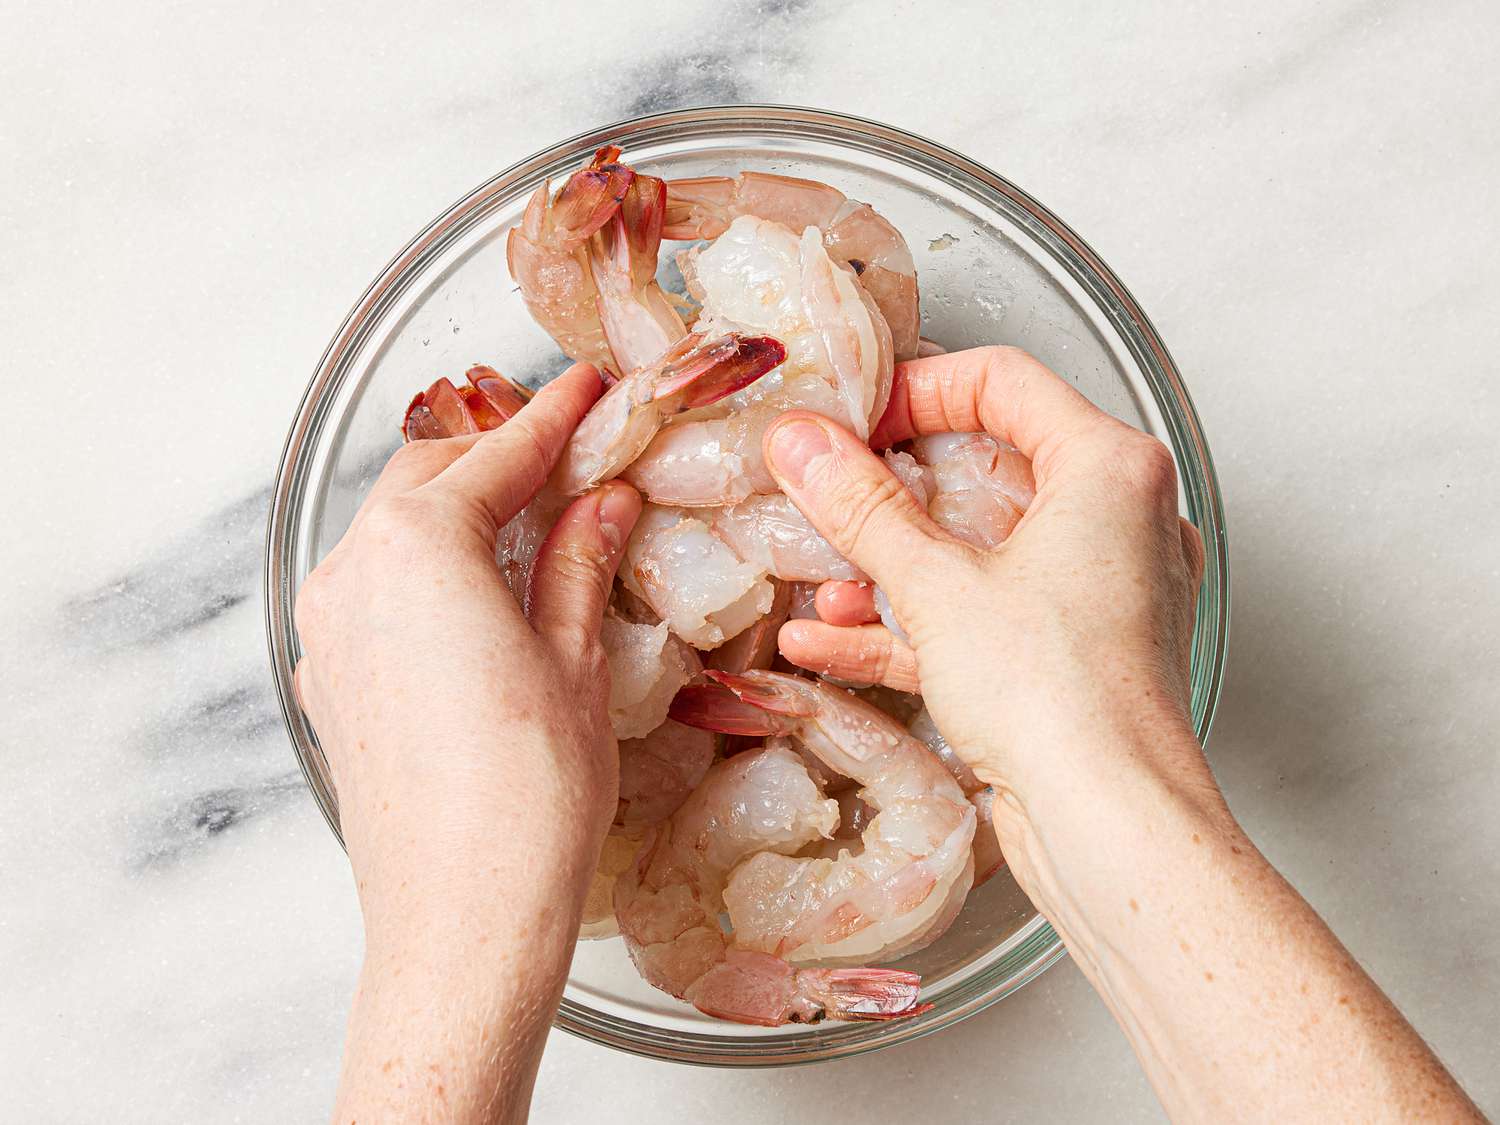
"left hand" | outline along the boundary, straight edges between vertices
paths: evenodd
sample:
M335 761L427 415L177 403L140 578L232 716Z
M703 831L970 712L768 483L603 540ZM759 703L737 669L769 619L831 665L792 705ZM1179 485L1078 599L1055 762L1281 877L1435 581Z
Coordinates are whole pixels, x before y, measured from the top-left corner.
M606 711L609 677L598 633L622 547L640 511L641 499L631 487L614 481L572 502L544 544L533 569L527 618L504 584L494 555L497 532L542 486L574 428L602 390L594 369L576 364L498 430L481 435L411 443L394 454L343 539L305 582L296 601L296 623L305 654L296 669L296 688L328 759L365 922L367 956L346 1057L345 1094L391 1093L423 1076L363 1073L362 1034L383 1038L382 1022L419 1019L411 1004L439 1007L454 976L469 994L452 996L453 1005L503 1009L473 1019L510 1045L543 1036L566 972L587 885L616 805L619 759ZM525 1048L511 1064L512 1088L529 1087ZM457 1097L465 1080L454 1074L445 1089Z

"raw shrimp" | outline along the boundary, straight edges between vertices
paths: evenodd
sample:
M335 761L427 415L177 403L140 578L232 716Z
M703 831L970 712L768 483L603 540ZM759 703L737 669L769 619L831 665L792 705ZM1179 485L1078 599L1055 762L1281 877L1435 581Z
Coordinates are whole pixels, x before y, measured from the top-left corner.
M551 482L566 494L578 494L618 474L646 448L665 420L674 414L713 403L751 384L783 361L786 353L780 342L768 337L741 337L729 333L708 340L698 333L681 338L645 367L635 368L610 387L589 411L569 440Z
M763 569L744 562L704 522L687 512L646 504L626 545L620 580L630 592L643 599L672 632L698 649L713 649L750 626L770 609L775 592Z
M620 933L613 907L614 888L619 875L630 867L634 860L640 845L640 830L629 831L614 827L606 837L586 894L578 935L581 940L595 940L613 937Z
M520 224L507 235L507 265L534 320L549 333L568 357L594 364L598 369L619 374L617 361L611 349L599 308L599 294L590 261L589 239L616 215L636 175L632 169L618 163L619 147L600 147L589 165L572 175L553 199L548 181L539 186L529 201Z
M705 660L707 666L730 672L740 672L756 668L769 668L778 651L777 638L780 627L787 619L791 608L792 590L791 584L773 579L774 594L770 607L761 618L710 653Z
M614 359L613 371L622 376L653 361L687 333L682 318L656 282L662 218L666 197L664 181L636 173L616 213L589 241L589 264L598 295L597 307L604 332Z
M619 875L614 888L615 913L631 958L646 981L714 1016L768 1027L823 1018L886 1019L917 1013L918 979L914 974L884 969L797 969L777 956L746 949L720 926L724 886L731 871L752 856L794 852L831 832L837 819L837 804L823 797L796 755L781 748L747 752L714 765L696 791L665 823L649 831L634 864Z
M668 719L644 737L623 740L619 743L620 763L620 792L615 824L627 828L635 828L658 823L676 811L701 782L715 758L718 740L713 733Z
M841 851L837 858L798 858L767 851L747 859L729 875L723 898L738 946L780 957L793 964L864 964L913 949L913 936L936 940L935 922L952 914L973 880L972 846L976 815L956 781L932 752L889 715L829 684L766 670L735 675L710 670L712 684L686 687L673 702L672 714L677 720L730 733L790 734L833 771L857 781L862 799L878 811L864 832L860 854Z
M835 188L819 182L757 172L743 172L736 178L710 177L667 181L666 219L661 233L667 239L714 239L720 237L737 217L749 215L781 223L799 232L809 225L819 228L825 246L835 260L852 268L875 300L891 329L896 360L910 359L918 353L919 299L915 266L908 245L898 230L867 204L850 200Z
M713 244L691 252L682 262L690 288L704 306L695 328L708 334L731 331L764 333L784 342L787 355L780 369L709 410L677 418L658 435L623 475L652 500L677 506L716 506L734 503L750 495L778 491L764 463L760 441L771 420L789 409L805 409L826 416L865 437L886 406L893 370L889 332L878 310L850 272L832 261L811 230L801 239L780 224L744 217Z
M983 548L992 548L1005 541L1035 497L1035 483L1029 460L1014 448L984 433L926 435L913 440L912 450L915 460L931 469L934 493L928 512L934 521L965 541Z
M448 437L494 429L513 416L529 401L532 393L502 376L491 367L479 365L467 371L468 386L456 387L444 376L413 398L403 419L402 432L406 441Z
M736 505L705 512L703 517L717 535L727 543L740 558L761 568L781 579L800 582L820 582L826 580L865 580L867 576L839 553L812 525L805 515L783 493L750 496Z
M636 739L650 734L666 720L671 701L679 688L697 675L702 666L697 654L689 645L670 633L666 624L651 625L630 622L608 609L601 624L601 641L610 670L609 716L613 732L618 739Z
M978 779L970 768L955 752L938 729L925 707L909 722L910 733L928 746L951 772L976 809L977 821L974 843L975 874L974 886L979 886L997 872L1005 863L993 822L994 790Z

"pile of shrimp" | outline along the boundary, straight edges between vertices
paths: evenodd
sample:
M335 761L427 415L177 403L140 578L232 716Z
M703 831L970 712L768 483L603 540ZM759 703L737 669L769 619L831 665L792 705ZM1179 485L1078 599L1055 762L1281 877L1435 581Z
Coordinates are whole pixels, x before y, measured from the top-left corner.
M509 271L531 315L571 359L593 363L611 384L581 424L541 493L501 531L496 555L506 582L525 607L531 564L546 533L571 497L620 476L645 497L601 631L610 669L609 714L621 755L617 814L589 892L580 938L620 938L644 980L716 1018L767 1026L822 1019L894 1019L925 1011L915 973L879 967L935 942L958 915L970 890L1003 864L989 814L991 793L950 750L917 696L830 681L788 664L777 652L776 633L789 617L812 616L817 583L866 580L779 491L761 456L761 436L773 418L792 407L813 411L868 439L888 402L895 362L943 350L922 338L915 262L900 231L873 209L824 184L762 173L666 181L629 168L609 146L556 190L540 185L507 242ZM1035 493L1029 463L1015 450L983 434L945 434L883 452L887 462L938 524L973 544L992 547L1008 536ZM477 432L503 425L530 395L489 367L474 367L461 387L441 378L411 402L402 429L408 441ZM688 243L674 255L687 292L667 292L657 278L662 240Z

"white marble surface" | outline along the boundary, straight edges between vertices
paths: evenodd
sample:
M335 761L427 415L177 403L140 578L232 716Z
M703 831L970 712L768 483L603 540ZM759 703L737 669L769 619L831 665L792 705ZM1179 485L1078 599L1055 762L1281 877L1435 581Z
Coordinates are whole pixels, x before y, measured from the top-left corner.
M1500 178L1500 8L1484 3L1262 3L1230 17L1208 5L898 4L769 3L613 5L11 3L0 5L8 56L0 74L0 292L6 402L1 673L7 714L0 806L0 1119L8 1121L315 1121L325 1114L361 944L345 862L303 789L271 699L257 593L263 506L286 424L325 341L369 278L430 216L503 165L564 135L644 108L722 100L774 100L854 110L947 141L1015 179L1074 225L1133 288L1173 349L1200 406L1227 494L1235 601L1228 683L1209 751L1235 810L1487 1107L1500 1111L1500 774L1497 770L1500 487L1495 179ZM1150 1121L1160 1112L1103 1007L1069 963L961 1028L867 1059L784 1072L734 1073L646 1063L555 1034L541 1071L536 1119L771 1123L831 1116L854 1123L914 1111L933 1121Z

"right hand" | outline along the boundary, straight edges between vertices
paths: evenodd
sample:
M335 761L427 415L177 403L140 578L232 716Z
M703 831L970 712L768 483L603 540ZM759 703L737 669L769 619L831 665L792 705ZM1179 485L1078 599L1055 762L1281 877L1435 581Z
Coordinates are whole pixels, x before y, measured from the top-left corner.
M778 639L787 659L819 672L921 692L939 728L958 753L1007 801L1024 800L1039 774L1059 775L1076 756L1122 744L1114 735L1161 724L1190 734L1189 660L1194 607L1204 553L1197 531L1178 517L1175 462L1163 443L1106 414L1032 357L1014 348L988 347L912 361L897 367L891 402L871 441L879 449L923 433L984 431L1020 449L1034 463L1037 497L1009 539L993 552L974 549L935 525L878 456L851 434L819 416L796 411L778 418L764 439L767 461L785 492L822 533L884 590L910 645L870 621L869 595L825 585L817 602L825 619L788 621Z

